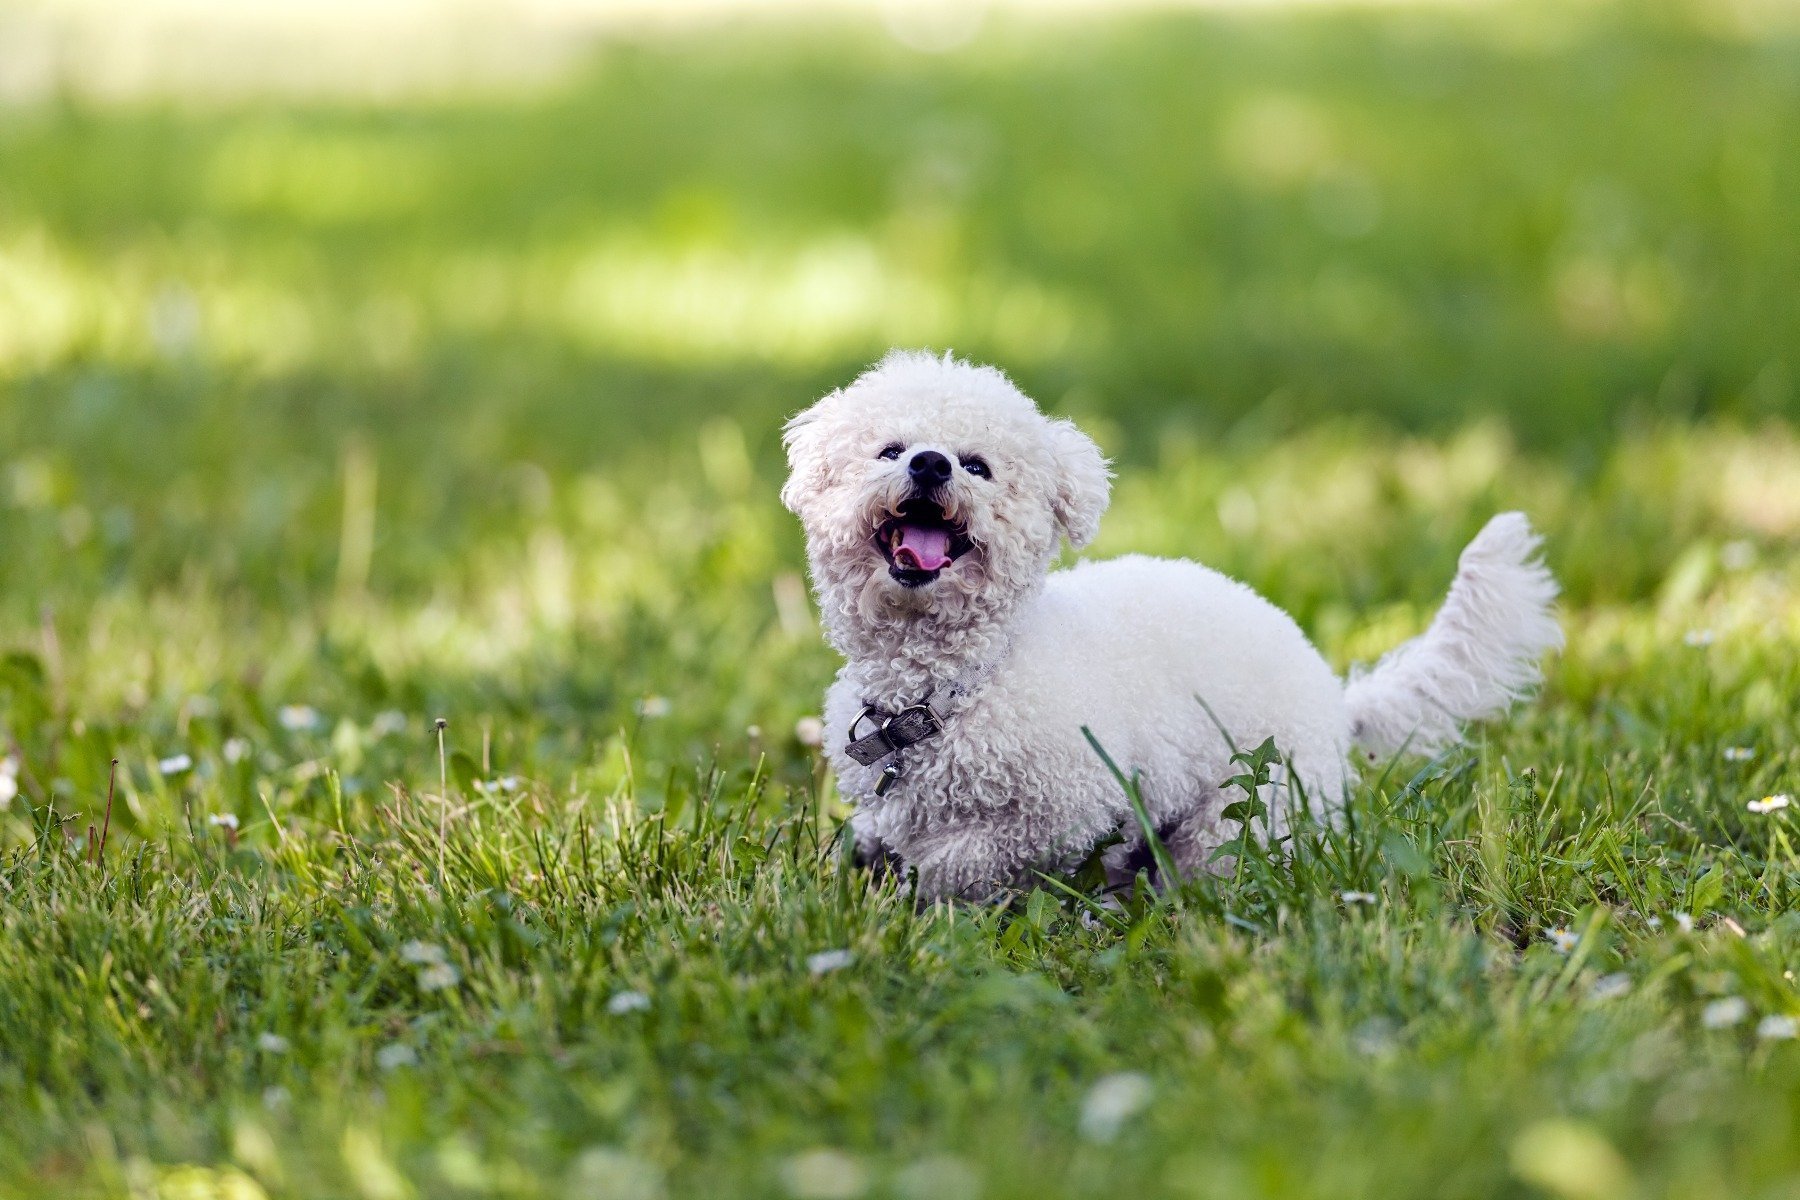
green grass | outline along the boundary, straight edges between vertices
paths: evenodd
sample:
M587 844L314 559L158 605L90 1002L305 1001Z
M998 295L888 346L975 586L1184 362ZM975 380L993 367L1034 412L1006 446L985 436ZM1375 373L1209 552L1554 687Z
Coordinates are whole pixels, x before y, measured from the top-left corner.
M20 791L0 813L0 1196L258 1197L665 1196L1790 1196L1800 1180L1800 1050L1781 1018L1800 1017L1795 809L1755 814L1747 802L1800 788L1800 454L1794 374L1800 335L1800 42L1732 37L1700 9L1674 4L997 24L966 52L919 57L861 28L770 25L605 45L577 76L544 90L390 105L52 101L0 112L0 731ZM844 865L835 839L845 812L796 729L834 669L805 600L798 533L776 502L779 421L895 342L943 345L999 362L1118 457L1121 479L1096 551L1196 555L1289 606L1339 666L1377 655L1426 621L1464 540L1499 507L1530 511L1565 587L1569 645L1537 701L1443 759L1370 773L1344 827L1112 918L1049 886L1004 908L925 910ZM116 757L119 778L104 862L85 861Z

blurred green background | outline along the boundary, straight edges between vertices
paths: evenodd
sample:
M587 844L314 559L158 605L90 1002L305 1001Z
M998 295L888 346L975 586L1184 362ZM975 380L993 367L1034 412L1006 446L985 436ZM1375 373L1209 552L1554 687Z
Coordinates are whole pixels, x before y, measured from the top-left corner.
M1678 624L1734 566L1783 567L1800 524L1795 347L1800 339L1800 47L1788 6L1676 2L1033 10L740 7L672 23L603 7L562 23L500 9L206 6L42 5L10 9L0 153L0 636L47 658L91 713L167 745L194 694L281 738L269 714L286 702L362 717L387 709L533 714L575 747L682 693L655 736L679 758L808 712L832 662L811 625L797 533L775 502L780 421L896 344L940 347L1003 366L1048 407L1084 422L1120 464L1119 494L1098 550L1196 555L1244 577L1294 611L1340 663L1384 649L1440 595L1454 549L1497 506L1524 506L1546 530L1574 612L1620 605ZM79 757L50 773L85 795L98 767Z
M1048 407L1081 419L1121 465L1120 495L1099 549L1201 555L1289 605L1339 659L1378 650L1440 593L1454 547L1500 504L1531 509L1576 605L1654 601L1686 552L1685 595L1703 593L1719 547L1781 549L1800 531L1800 446L1792 433L1800 320L1800 48L1786 7L1663 2L1027 11L761 8L684 21L471 22L482 10L319 7L299 29L171 0L169 22L93 4L15 7L4 61L14 84L0 126L0 633L34 650L50 635L74 689L109 711L177 726L186 696L237 683L254 725L285 701L365 714L390 705L543 713L582 735L632 720L643 699L688 687L668 744L702 750L753 721L786 729L830 671L802 596L798 534L776 504L779 422L895 345L926 345L1001 364ZM1375 608L1414 605L1354 645Z

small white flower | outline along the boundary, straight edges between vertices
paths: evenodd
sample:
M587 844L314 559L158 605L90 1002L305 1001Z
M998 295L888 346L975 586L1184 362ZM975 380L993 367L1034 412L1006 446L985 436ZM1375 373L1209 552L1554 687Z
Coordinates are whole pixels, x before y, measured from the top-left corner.
M1748 1014L1749 1006L1742 997L1730 996L1713 1001L1706 1005L1701 1014L1701 1024L1708 1029L1718 1029L1727 1028L1739 1024Z
M1548 939L1560 953L1568 954L1573 951L1579 943L1579 935L1565 927L1558 927L1548 931L1546 935Z
M0 756L0 777L7 778L16 778L20 770L20 764L18 759L12 755Z
M15 775L0 773L0 811L4 811L9 808L11 803L18 793L18 786Z
M258 1045L261 1050L271 1054L284 1054L289 1050L290 1046L289 1040L278 1034L271 1032L264 1032L258 1036Z
M397 735L406 732L409 723L406 714L397 710L384 710L376 715L370 724L370 732L377 738Z
M807 960L808 971L814 976L820 976L849 966L853 961L853 955L849 949L834 949L811 954Z
M441 946L416 940L410 940L403 944L400 950L401 960L411 965L430 966L441 964L446 961L446 954Z
M1716 640L1716 632L1710 629L1702 628L1692 630L1685 635L1684 642L1687 646L1699 648L1712 645Z
M1792 802L1792 797L1787 794L1775 794L1764 797L1760 800L1752 800L1747 803L1748 810L1753 813L1764 814L1788 808Z
M1756 1030L1758 1038L1766 1040L1792 1040L1800 1036L1800 1020L1788 1015L1769 1015L1760 1021Z
M1648 927L1653 931L1660 930L1663 923L1662 918L1658 916L1649 916L1646 921Z
M232 737L225 742L222 747L222 753L226 763L235 764L248 758L252 750L252 746L248 739L241 737Z
M511 793L517 791L521 784L521 778L515 775L506 775L491 781L477 781L475 785L477 790L487 794L502 793Z
M379 1068L385 1071L392 1071L397 1069L417 1065L418 1057L416 1052L409 1044L394 1042L383 1047L376 1053L376 1062Z
M239 818L233 813L211 814L208 819L210 825L230 830L234 832L239 829Z
M655 1163L610 1146L593 1146L583 1151L571 1165L563 1195L601 1200L661 1200L666 1194L664 1171Z
M648 1010L651 1006L650 997L638 991L630 990L620 992L611 997L607 1005L608 1012L613 1015L619 1015Z
M1351 890L1340 892L1340 900L1347 905L1364 904L1375 904L1379 898L1375 893Z
M665 697L653 695L646 697L639 701L636 707L639 715L646 719L655 719L668 716L672 710L672 703Z
M160 773L165 776L177 775L189 771L193 765L193 759L187 754L182 753L160 759L158 765Z
M1141 1073L1128 1072L1105 1076L1095 1083L1083 1101L1079 1125L1081 1134L1090 1141L1109 1142L1115 1138L1129 1119L1148 1105L1153 1091L1150 1079Z
M801 745L811 748L816 748L822 745L824 737L824 724L821 718L814 716L806 716L798 719L795 724L794 736Z
M746 739L753 742L759 741L762 737L762 731L759 725L753 724L746 727Z
M853 1200L868 1191L870 1184L869 1172L858 1159L837 1149L820 1148L797 1154L785 1161L781 1170L782 1180L788 1192L798 1200Z
M1685 933L1692 932L1694 928L1693 917L1687 912L1675 912L1673 917L1679 930Z
M1591 988L1590 995L1594 1001L1606 1001L1622 997L1630 992L1632 985L1631 977L1623 971L1602 976L1595 981Z
M322 718L319 712L308 704L284 705L278 711L278 722L284 729L297 732L315 729L321 724Z
M454 966L448 963L441 962L424 967L419 973L417 981L420 989L427 992L449 989L454 987L460 982L460 974Z
M1384 1018L1376 1017L1361 1023L1350 1033L1350 1044L1358 1053L1371 1058L1384 1058L1395 1052L1395 1025Z
M1755 757L1756 751L1754 747L1740 746L1725 747L1722 752L1724 759L1729 762L1746 762L1751 760Z
M932 1155L899 1168L892 1177L892 1192L901 1200L977 1200L981 1192L981 1178L975 1168L963 1159L946 1155Z

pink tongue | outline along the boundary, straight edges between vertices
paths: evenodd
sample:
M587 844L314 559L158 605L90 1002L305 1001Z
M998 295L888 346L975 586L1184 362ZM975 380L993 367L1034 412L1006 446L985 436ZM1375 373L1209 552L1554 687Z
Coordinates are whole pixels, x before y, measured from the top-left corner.
M895 563L905 569L931 571L940 569L950 562L948 531L940 528L926 528L905 524L901 528L898 544L892 549Z

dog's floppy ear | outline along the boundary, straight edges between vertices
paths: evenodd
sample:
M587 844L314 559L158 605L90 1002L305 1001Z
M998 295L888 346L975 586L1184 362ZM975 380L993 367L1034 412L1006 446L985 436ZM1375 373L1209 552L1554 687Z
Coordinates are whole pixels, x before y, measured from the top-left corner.
M787 454L790 472L780 491L781 502L789 511L799 515L806 497L819 491L825 481L826 467L818 424L824 408L832 397L828 396L790 419L783 429L783 441Z
M1100 521L1109 501L1111 472L1107 461L1097 445L1069 420L1049 421L1048 438L1055 465L1053 512L1070 544L1077 549L1084 547L1097 535Z

